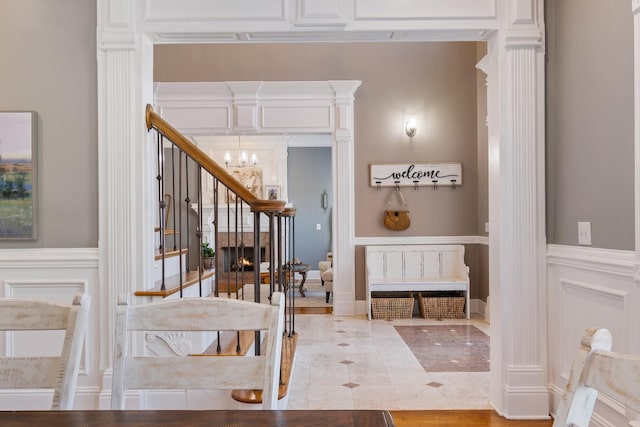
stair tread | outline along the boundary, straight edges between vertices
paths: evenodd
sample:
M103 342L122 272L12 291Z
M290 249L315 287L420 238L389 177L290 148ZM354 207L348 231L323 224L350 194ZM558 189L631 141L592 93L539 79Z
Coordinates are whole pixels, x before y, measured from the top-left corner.
M292 375L294 358L297 342L298 335L296 334L290 336L284 335L282 343L281 372L281 381L278 394L278 399L282 399L287 394ZM262 403L262 390L242 390L236 389L232 391L231 395L234 400L245 403Z
M235 331L222 331L220 334L220 341L221 351L217 353L217 343L215 342L210 345L201 355L215 356L236 355L246 355L249 349L252 345L255 339L255 331L239 331L240 337L240 351L237 351L237 335Z
M180 255L181 254L186 254L188 251L188 249L184 248L180 250L174 250L166 251L164 254L165 259L175 257ZM159 260L161 259L163 255L161 251L156 250L155 255L155 260Z
M157 281L155 286L150 289L135 292L135 296L157 296L166 297L180 291L180 281L182 276L182 287L183 289L199 283L200 275L198 271L190 271L188 272L183 272L182 275L179 274L165 278L165 290L161 290L161 281ZM201 277L203 280L214 275L214 271L208 270L204 270Z
M180 234L180 232L176 230L170 229L165 229L165 235L171 235ZM156 232L160 232L160 227L155 227L154 230Z

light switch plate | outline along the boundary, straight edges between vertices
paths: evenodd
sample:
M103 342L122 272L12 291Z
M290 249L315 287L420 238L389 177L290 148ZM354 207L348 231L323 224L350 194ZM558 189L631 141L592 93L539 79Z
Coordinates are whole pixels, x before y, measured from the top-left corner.
M578 234L579 232L578 241L578 245L584 245L591 246L591 222L578 222Z

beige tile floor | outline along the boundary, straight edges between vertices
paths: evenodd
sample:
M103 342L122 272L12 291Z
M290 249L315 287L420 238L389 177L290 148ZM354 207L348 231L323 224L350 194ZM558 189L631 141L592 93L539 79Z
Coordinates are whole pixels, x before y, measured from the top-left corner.
M489 372L426 372L396 331L394 325L450 325L472 324L489 335L489 325L480 318L441 321L418 318L390 320L368 320L365 316L341 317L330 315L296 315L296 330L298 337L295 364L288 402L288 409L379 409L402 410L439 409L491 409L488 401L489 385Z

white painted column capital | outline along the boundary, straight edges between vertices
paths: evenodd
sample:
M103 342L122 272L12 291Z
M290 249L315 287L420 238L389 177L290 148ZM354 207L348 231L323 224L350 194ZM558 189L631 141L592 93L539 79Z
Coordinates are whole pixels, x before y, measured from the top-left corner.
M543 31L539 23L543 21L543 0L513 1L505 2L506 12L504 15L504 23L506 28L504 33L505 45L507 49L520 47L533 46L540 47L543 45L544 35Z
M353 105L355 92L361 84L361 81L328 81L335 93L335 126L334 133L336 140L349 141L353 141L354 135L354 110Z
M251 132L256 132L260 124L258 122L258 100L259 92L264 82L257 81L253 82L224 82L229 87L233 94L235 122L231 125L240 132L246 131Z
M139 41L135 29L135 10L136 2L125 0L98 0L97 5L99 11L98 15L97 30L97 47L101 50L130 50L137 49Z

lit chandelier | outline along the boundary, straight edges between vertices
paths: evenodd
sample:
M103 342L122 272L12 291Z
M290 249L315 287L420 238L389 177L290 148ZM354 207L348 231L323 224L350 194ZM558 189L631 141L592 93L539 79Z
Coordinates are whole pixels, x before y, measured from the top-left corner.
M232 155L230 151L226 151L223 159L225 164L227 168L232 166L237 167L245 167L249 164L254 167L257 166L258 160L257 154L253 153L249 156L246 150L240 150L238 158L238 165L232 165L231 163L232 159ZM240 135L238 138L238 144L239 150L241 147Z

